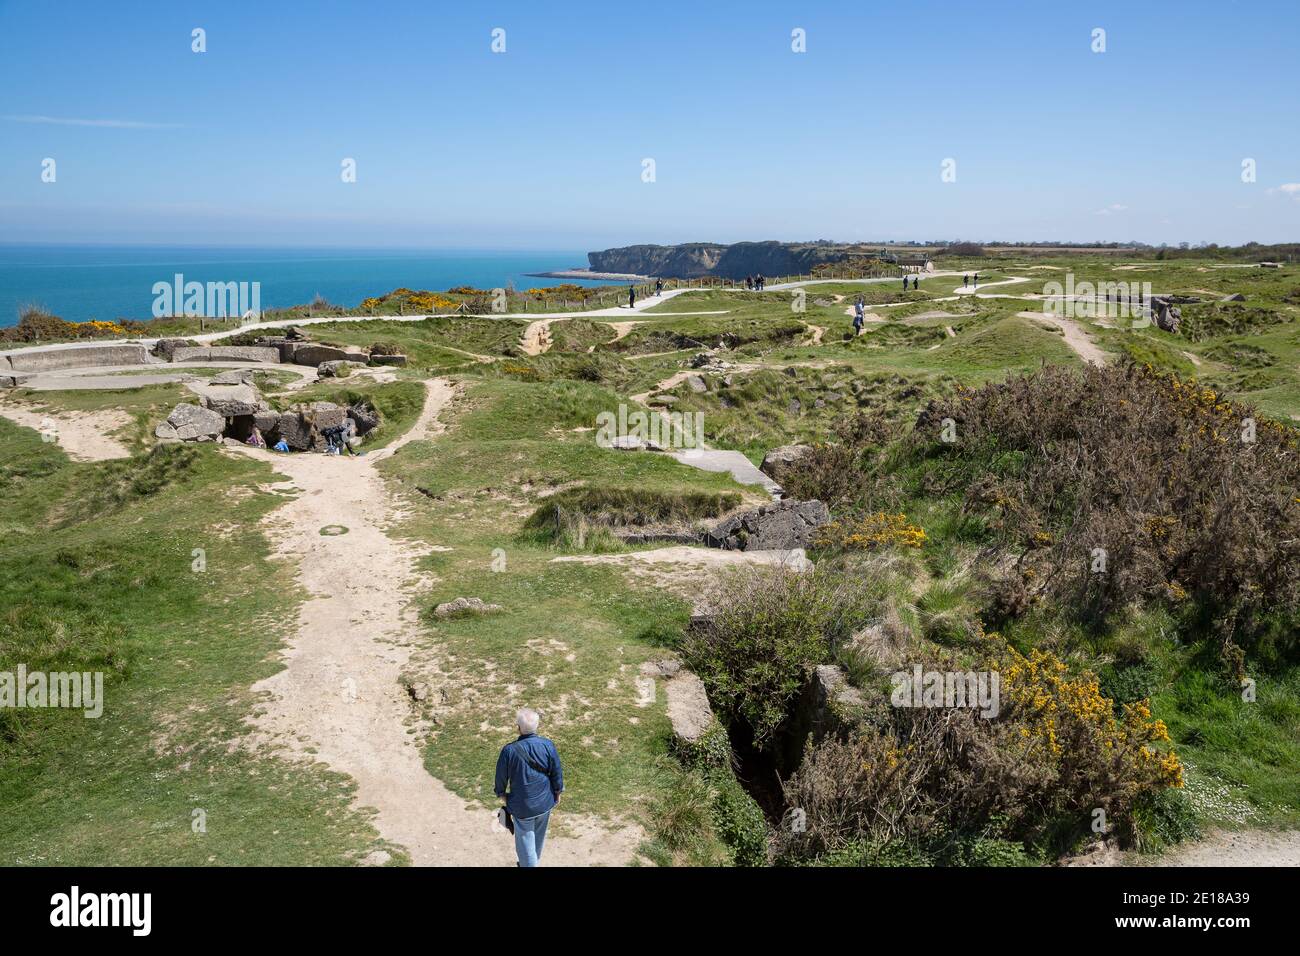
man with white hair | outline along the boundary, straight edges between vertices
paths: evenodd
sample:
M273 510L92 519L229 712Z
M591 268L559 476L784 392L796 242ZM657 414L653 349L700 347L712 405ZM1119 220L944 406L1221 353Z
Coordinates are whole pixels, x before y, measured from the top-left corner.
M561 763L555 746L551 740L537 735L540 719L539 712L524 707L517 712L518 738L502 748L497 762L495 785L495 794L506 801L506 810L513 819L515 845L519 867L537 867L541 855L551 810L557 805L564 787Z

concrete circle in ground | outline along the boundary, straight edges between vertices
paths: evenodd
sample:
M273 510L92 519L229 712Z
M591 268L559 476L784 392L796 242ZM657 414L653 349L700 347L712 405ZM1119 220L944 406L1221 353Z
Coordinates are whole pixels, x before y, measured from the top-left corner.
M345 526L341 525L326 525L319 530L319 534L323 536L340 536L348 533L349 529Z

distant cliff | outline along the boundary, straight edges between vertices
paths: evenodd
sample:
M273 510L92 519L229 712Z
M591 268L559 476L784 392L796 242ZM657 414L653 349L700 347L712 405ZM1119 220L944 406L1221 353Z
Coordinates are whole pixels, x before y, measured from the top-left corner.
M807 273L817 264L840 261L849 253L872 253L880 248L824 242L795 243L764 241L729 244L689 243L670 246L654 245L635 245L588 253L590 268L596 272L624 273L671 278L691 278L703 276L716 276L737 279L750 275L780 276Z

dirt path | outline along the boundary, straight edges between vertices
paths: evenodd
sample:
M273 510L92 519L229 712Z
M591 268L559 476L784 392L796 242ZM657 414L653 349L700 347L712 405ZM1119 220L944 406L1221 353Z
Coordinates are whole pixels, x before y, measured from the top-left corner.
M414 865L513 866L513 845L507 834L494 830L492 810L468 805L425 771L418 734L407 733L415 712L399 680L414 645L424 639L411 598L419 586L415 568L421 549L386 532L401 516L375 465L408 441L425 438L442 430L437 417L454 392L449 382L428 381L425 409L407 436L390 447L359 458L276 454L251 448L231 451L270 459L300 493L266 518L277 557L296 563L301 584L309 595L284 655L285 669L253 687L267 694L266 707L254 718L255 742L286 747L295 754L310 755L356 781L355 806L375 808L375 826L384 838L407 849ZM637 827L610 833L591 821L559 813L545 851L547 864L622 864L629 861L642 837ZM347 528L346 533L321 534L322 527ZM556 829L577 832L567 837Z
M614 338L610 342L617 341L627 336L637 325L642 324L642 321L633 321L613 322L607 323L616 333Z
M1203 839L1174 849L1155 860L1155 865L1185 867L1210 866L1249 867L1266 866L1300 866L1300 831L1280 831L1253 829L1241 831L1212 831Z
M540 355L548 351L551 345L549 328L553 319L547 319L536 321L527 326L520 340L520 347L525 354L532 356Z
M57 444L75 461L97 461L131 457L128 448L110 434L130 425L130 418L125 412L114 410L71 412L42 411L37 407L3 402L0 406L0 415L19 425L33 429Z
M1088 338L1086 334L1073 320L1066 317L1043 312L1023 311L1016 314L1021 317L1043 321L1056 327L1062 331L1065 343L1086 363L1100 366L1106 363L1106 354Z

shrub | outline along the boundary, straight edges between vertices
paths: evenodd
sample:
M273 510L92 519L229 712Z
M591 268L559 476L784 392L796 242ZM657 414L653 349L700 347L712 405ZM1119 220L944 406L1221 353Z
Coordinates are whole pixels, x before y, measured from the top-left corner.
M780 568L752 568L736 571L710 598L714 613L705 625L689 632L682 645L687 664L705 682L711 702L725 721L743 720L752 733L755 747L766 748L786 719L788 706L804 685L809 668L828 660L833 646L848 636L869 617L865 595L848 581L818 571L797 573Z
M841 550L870 550L883 547L895 546L919 548L926 542L925 530L909 523L905 514L876 512L857 519L836 521L819 529L812 543L814 547Z
M873 485L863 477L871 471L881 452L897 434L897 428L891 420L881 413L860 411L836 424L834 435L836 441L814 445L810 452L791 464L783 481L785 492L799 499L816 499L824 502L833 510L858 503L872 497Z
M1069 676L1062 661L1035 649L1027 657L990 635L989 666L1000 674L1000 712L990 720L966 708L891 708L883 725L863 725L847 738L828 737L807 750L799 770L784 783L786 803L805 811L806 832L782 835L780 853L808 859L864 840L935 841L937 833L978 834L991 839L1037 840L1059 834L1066 841L1086 832L1095 809L1102 808L1123 837L1133 839L1137 809L1164 789L1182 786L1182 768L1175 754L1161 750L1169 737L1162 722L1152 720L1145 702L1122 706L1118 715L1091 675ZM939 655L926 669L955 670L954 659Z
M1018 613L1036 597L1050 596L1095 624L1102 624L1116 611L1134 602L1193 603L1212 616L1227 639L1258 630L1264 614L1282 609L1293 612L1300 603L1300 461L1294 432L1200 386L1149 368L1132 365L1078 370L1053 366L1000 383L967 390L925 409L908 444L923 461L923 489L931 494L965 489L965 511L979 514L1002 544L1013 549L1015 570L1029 592L1020 599L1008 593L1007 613ZM957 442L941 441L942 421L951 420Z

